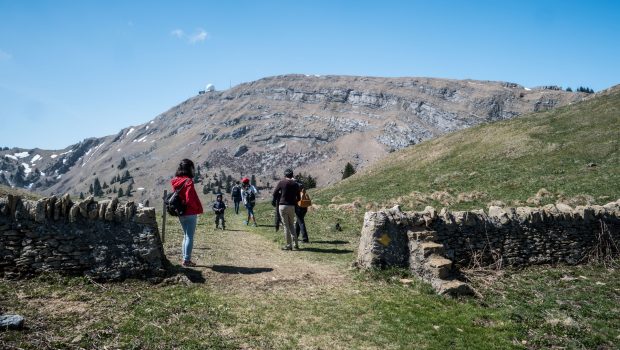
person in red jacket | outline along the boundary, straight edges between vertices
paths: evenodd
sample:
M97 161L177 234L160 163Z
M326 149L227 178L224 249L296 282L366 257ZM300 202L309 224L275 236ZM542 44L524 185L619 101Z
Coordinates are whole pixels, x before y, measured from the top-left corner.
M193 181L195 169L194 164L190 159L183 159L180 163L174 177L171 181L173 192L182 187L179 195L186 205L186 209L182 216L179 216L179 220L184 232L184 238L182 248L182 252L183 256L182 265L187 267L196 266L191 260L191 254L193 246L193 238L196 228L198 215L203 213L203 207L195 190Z

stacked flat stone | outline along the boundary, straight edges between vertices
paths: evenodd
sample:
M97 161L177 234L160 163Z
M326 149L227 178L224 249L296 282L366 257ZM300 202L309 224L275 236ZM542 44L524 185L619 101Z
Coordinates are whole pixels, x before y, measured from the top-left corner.
M154 208L137 208L133 202L119 203L118 199L96 202L92 196L80 202L73 203L69 195L58 197L54 196L36 201L24 200L16 196L10 195L6 197L0 197L0 277L9 277L27 276L42 272L51 271L67 274L83 274L99 280L116 280L128 278L144 278L162 275L165 257L159 236Z
M608 254L617 255L620 241L620 200L602 206L596 205L572 207L564 204L551 204L540 208L524 207L512 208L490 207L487 212L480 210L450 212L444 208L438 213L431 206L420 212L402 212L398 206L391 209L366 213L358 252L357 265L362 268L394 266L409 267L413 273L432 284L439 293L458 294L472 291L458 282L458 267L477 265L510 266L523 266L548 263L559 263L576 264L586 262L594 255Z

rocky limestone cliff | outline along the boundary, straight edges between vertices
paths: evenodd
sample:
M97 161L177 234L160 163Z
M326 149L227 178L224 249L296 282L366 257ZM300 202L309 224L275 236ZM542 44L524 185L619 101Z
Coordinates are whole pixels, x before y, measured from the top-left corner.
M277 178L286 166L314 175L321 186L337 180L345 163L350 162L360 169L383 157L387 153L433 137L482 123L512 118L525 113L545 110L582 100L586 94L566 92L550 88L527 89L514 83L423 78L387 78L371 77L286 75L266 78L240 85L225 91L214 91L195 96L163 113L145 124L125 128L115 135L88 139L59 151L14 149L0 151L0 184L29 188L46 195L68 192L76 195L87 191L96 176L103 182L118 174L117 164L125 157L134 180L134 189L143 188L135 193L136 200L159 198L180 159L187 157L199 164L210 163L209 172L224 169L233 174L256 174L260 184Z

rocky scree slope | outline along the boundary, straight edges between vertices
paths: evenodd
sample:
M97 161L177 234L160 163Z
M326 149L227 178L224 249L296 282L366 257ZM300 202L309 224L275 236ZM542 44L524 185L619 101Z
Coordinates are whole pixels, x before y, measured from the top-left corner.
M515 83L424 78L395 78L336 76L285 75L266 78L242 84L228 90L209 92L192 97L144 124L125 128L115 135L99 138L90 138L62 150L12 149L0 151L0 184L29 188L42 194L86 192L96 176L102 184L121 172L117 167L122 157L126 158L138 199L159 198L180 159L187 157L199 164L209 163L209 174L222 168L233 174L256 174L261 185L280 176L282 169L289 166L315 176L321 186L339 180L344 163L349 162L362 169L391 152L443 134L483 123L513 118L521 114L549 109L585 99L586 94L562 91L557 87L525 88Z

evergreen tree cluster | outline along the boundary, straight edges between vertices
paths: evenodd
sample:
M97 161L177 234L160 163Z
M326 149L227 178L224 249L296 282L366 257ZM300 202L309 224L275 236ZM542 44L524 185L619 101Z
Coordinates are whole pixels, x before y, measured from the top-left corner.
M115 176L113 176L110 182L110 185L117 183L123 184L124 183L128 181L133 179L133 178L130 174L129 170L125 170L125 171L121 177L120 173Z
M112 177L109 186L105 181L102 186L101 183L97 176L94 181L94 182L89 185L88 193L96 197L102 197L108 195L116 194L117 197L122 197L124 196L131 197L133 192L133 188L134 182L133 178L129 172L129 170L125 170L125 171L122 175L118 174ZM129 183L124 191L120 184ZM119 184L119 188L117 189L116 183ZM126 161L123 167L126 167ZM81 192L81 197L83 197L83 193ZM121 165L123 162L121 160Z
M577 92L589 93L588 94L594 93L594 90L588 87L585 87L581 86L576 89Z
M316 188L317 182L316 184L316 179L309 174L298 173L295 177L296 181L302 183L305 188L307 189Z
M41 173L38 168L33 169L30 173L26 174L26 168L21 164L17 166L17 171L13 174L10 175L10 179L12 184L16 187L26 187L40 180L41 178Z

